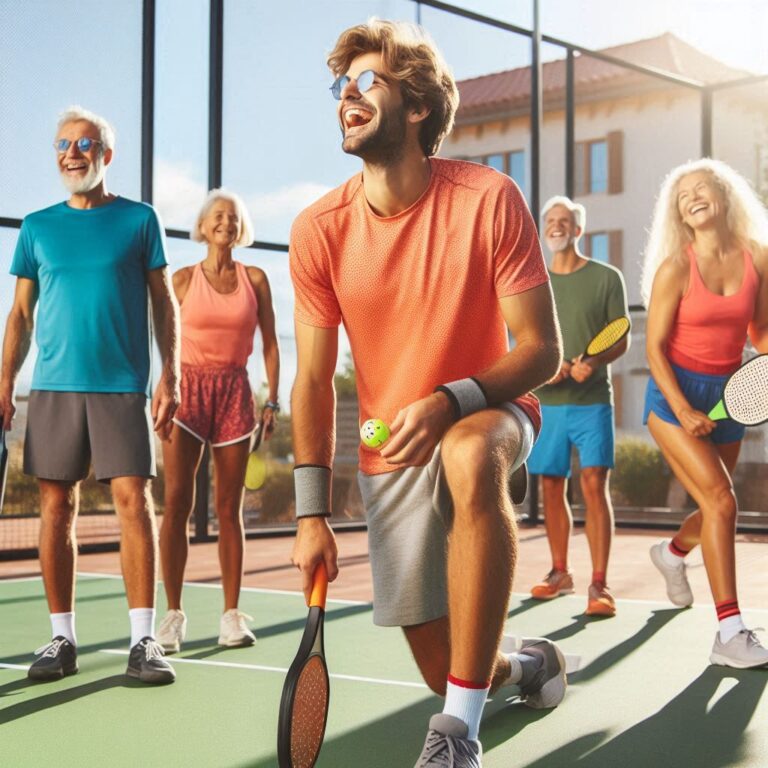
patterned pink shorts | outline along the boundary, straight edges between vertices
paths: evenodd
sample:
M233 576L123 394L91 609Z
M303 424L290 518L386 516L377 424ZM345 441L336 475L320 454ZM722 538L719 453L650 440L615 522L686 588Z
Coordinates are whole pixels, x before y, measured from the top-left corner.
M250 437L255 428L254 402L246 370L239 367L215 367L182 365L181 388L181 404L173 421L202 442L209 442L215 447L235 443Z

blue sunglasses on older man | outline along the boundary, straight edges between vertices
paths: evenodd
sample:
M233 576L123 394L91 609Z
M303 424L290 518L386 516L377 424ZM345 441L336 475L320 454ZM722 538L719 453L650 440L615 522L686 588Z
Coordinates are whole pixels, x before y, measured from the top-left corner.
M99 140L93 139L89 137L81 137L74 142L80 152L85 153L89 151L92 148L93 144L104 144ZM53 143L54 148L60 155L68 151L73 142L71 140L62 138Z
M341 94L346 85L352 81L356 82L357 89L361 94L366 92L373 86L375 77L382 77L372 70L365 70L355 78L345 75L339 76L330 87L331 93L336 100L341 100Z

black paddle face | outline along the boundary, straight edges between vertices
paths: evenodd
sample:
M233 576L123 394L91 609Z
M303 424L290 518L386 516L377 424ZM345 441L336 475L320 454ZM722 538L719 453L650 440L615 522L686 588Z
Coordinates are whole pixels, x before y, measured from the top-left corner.
M5 438L5 431L0 428L0 513L2 512L8 467L8 451Z
M314 768L324 737L329 704L329 681L323 646L323 628L324 610L316 606L310 609L308 620L299 650L288 672L284 686L280 708L278 732L278 761L280 768Z

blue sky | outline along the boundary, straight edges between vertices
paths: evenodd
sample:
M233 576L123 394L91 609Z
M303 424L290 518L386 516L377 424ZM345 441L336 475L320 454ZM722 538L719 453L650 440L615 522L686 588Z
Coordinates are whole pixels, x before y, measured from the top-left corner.
M360 162L340 152L338 130L324 60L339 31L372 15L416 21L416 5L410 0L225 0L224 184L244 195L254 220L258 239L286 242L291 221L298 210L358 170ZM50 146L57 113L70 103L80 103L108 117L117 127L117 152L107 180L111 190L130 197L139 196L141 60L141 0L79 0L75 6L63 6L56 0L0 0L0 140L5 151L0 180L0 215L18 217L64 198ZM207 153L208 0L157 0L155 200L167 226L188 227L206 190ZM768 49L764 37L768 24L768 4L758 0L644 0L541 0L542 31L596 49L671 31L723 62L755 72L768 72ZM421 21L438 43L458 79L528 64L530 54L529 40L422 7ZM293 373L291 298L285 255L247 251L241 258L267 267L273 286L285 359L282 394L285 400ZM466 0L465 7L527 27L532 22L529 0ZM14 285L7 271L17 233L0 230L0 313L6 315ZM200 246L173 240L169 244L173 268L199 260L205 254ZM560 50L547 45L544 58L559 58ZM23 389L32 369L26 365L20 380Z

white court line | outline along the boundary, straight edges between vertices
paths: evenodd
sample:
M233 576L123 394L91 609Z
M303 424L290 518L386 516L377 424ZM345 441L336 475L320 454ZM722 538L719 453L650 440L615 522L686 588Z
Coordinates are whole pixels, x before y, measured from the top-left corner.
M6 669L26 671L29 669L29 665L19 665L7 663L0 663L0 669Z
M303 592L299 591L286 590L263 588L241 587L241 592L246 592L262 594L271 594L291 596L304 597ZM122 575L78 571L76 576L89 578L122 579ZM364 601L332 598L328 598L326 602L345 605L365 605L372 606L372 602ZM221 584L213 584L190 582L185 581L183 586L213 589L221 590ZM158 585L162 582L158 581Z
M166 659L173 664L180 663L208 666L271 672L278 673L284 675L288 672L287 668L229 662L210 661L195 659L180 658ZM329 678L336 679L384 685L414 688L427 689L427 684L402 681L398 681L340 674L336 673L329 673ZM118 655L128 655L129 651L114 649L101 649L102 653Z
M15 583L35 581L40 581L42 577L40 576L30 576L26 577L4 578L0 578L0 584L7 583Z
M241 587L241 591L259 594L270 594L303 597L303 592L297 591L262 588ZM622 603L654 606L660 608L673 608L672 604L661 600L632 599L617 598L616 603ZM122 575L78 571L77 576L87 578L122 579ZM346 605L363 605L372 606L372 602L355 600L328 598L327 603ZM184 586L214 589L221 589L221 584L203 584L195 582L184 582ZM747 606L741 606L744 612L764 614L768 614L768 609ZM24 581L41 580L41 576L16 579L0 579L0 584L16 581ZM713 610L713 604L695 603L690 609L707 610ZM585 596L575 595L564 595L557 599L583 600ZM530 593L512 593L512 597L520 599L530 599Z

